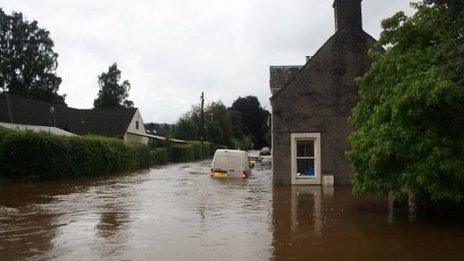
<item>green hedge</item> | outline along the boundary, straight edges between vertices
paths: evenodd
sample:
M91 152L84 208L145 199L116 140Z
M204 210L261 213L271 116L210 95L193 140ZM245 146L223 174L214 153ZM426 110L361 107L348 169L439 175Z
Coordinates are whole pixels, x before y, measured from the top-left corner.
M2 178L13 181L40 180L51 180L93 176L132 171L150 167L154 162L150 149L146 145L124 143L122 140L98 137L60 137L45 133L36 133L28 131L8 132L1 131L0 136L0 174Z
M244 136L241 138L235 138L231 140L231 145L230 143L231 148L235 149L244 150L249 150L253 149L253 142L251 137L249 136Z
M215 148L212 142L204 142L203 147L200 142L194 141L179 145L171 145L166 148L157 148L151 149L146 145L130 143L126 143L118 139L91 136L83 137L61 137L43 132L39 133L28 131L12 131L0 129L0 180L25 181L53 180L95 176L132 171L149 167L153 165L163 165L169 162L183 162L199 160L210 158Z
M178 144L167 147L167 162L185 162L199 160L206 159L211 157L214 151L214 147L213 143L209 142L204 142L202 147L201 142L197 141L192 141L185 144Z
M167 152L168 151L164 148L155 148L151 150L152 157L155 165L163 165L168 163Z

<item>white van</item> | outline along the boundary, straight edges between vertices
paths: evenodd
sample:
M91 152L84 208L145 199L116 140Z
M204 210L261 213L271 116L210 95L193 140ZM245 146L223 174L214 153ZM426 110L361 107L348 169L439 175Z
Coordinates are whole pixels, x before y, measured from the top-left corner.
M215 177L228 178L226 177L235 178L240 178L244 179L249 177L251 173L250 169L250 165L248 153L246 151L232 150L226 150L222 149L220 150L216 150L212 163L211 170L211 177Z

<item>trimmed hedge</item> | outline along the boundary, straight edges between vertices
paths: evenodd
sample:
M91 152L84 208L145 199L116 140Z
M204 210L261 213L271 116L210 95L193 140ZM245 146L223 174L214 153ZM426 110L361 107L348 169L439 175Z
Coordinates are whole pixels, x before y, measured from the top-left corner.
M52 180L94 176L131 171L150 167L153 163L152 155L147 145L129 144L117 139L97 137L61 137L43 132L39 133L19 131L12 132L0 132L0 164L2 171L0 175L4 178L12 181L43 180Z
M126 143L118 139L91 136L83 137L62 137L43 132L37 133L29 131L13 131L0 129L0 179L15 181L34 181L68 179L83 177L88 177L132 171L149 167L153 165L162 165L171 162L186 162L210 158L215 146L210 142L204 142L203 148L200 142L190 142L186 144L169 146L165 148L159 148L151 149L146 145L131 143Z
M204 142L202 148L201 142L197 141L192 141L185 144L180 144L172 145L167 148L167 158L169 162L183 162L200 160L210 158L214 151L214 147L213 143L209 142Z
M155 148L151 150L152 159L153 157L154 161L154 164L157 165L164 165L168 163L167 152L168 151L164 148Z

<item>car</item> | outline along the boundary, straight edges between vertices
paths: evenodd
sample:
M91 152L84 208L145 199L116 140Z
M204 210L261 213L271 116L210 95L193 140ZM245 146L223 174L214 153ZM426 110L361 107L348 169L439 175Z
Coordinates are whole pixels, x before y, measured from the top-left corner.
M263 147L260 152L260 155L271 155L271 149L270 151L269 147Z
M214 157L212 163L210 176L216 178L238 178L245 179L249 177L251 173L248 153L246 151L236 150L220 149L215 151Z
M252 155L254 156L249 156L250 167L253 168L256 164L258 162L262 161L262 157L259 155Z

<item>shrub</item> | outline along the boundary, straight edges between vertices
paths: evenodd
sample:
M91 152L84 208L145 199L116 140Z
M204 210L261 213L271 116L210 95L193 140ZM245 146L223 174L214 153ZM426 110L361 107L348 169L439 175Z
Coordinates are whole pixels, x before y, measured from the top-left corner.
M151 150L152 160L153 158L153 163L156 165L162 165L167 164L168 159L167 156L167 152L166 148L156 148Z
M244 137L232 139L232 147L233 149L248 150L253 149L253 145L252 138L248 136L242 136Z
M209 142L204 142L202 147L201 142L197 141L191 141L186 144L178 144L172 145L167 148L168 162L183 162L199 160L205 159L211 157L213 150L213 143Z
M140 144L129 144L117 139L98 137L61 137L43 132L39 133L20 131L16 132L0 132L0 158L1 170L0 175L12 181L35 180L51 180L101 175L131 171L148 167L155 162L153 155L147 146Z
M212 156L214 145L210 142L204 142L203 146L195 141L179 145L172 145L167 148L157 148L151 149L146 145L131 143L126 143L118 139L94 136L80 137L60 137L45 132L37 133L29 131L8 131L0 129L0 179L4 178L15 181L53 180L95 176L132 171L149 167L154 164L161 165L170 162L184 162L204 159Z
M377 47L387 47L384 51L371 50L373 61L372 68L358 81L360 100L352 112L351 121L357 129L350 137L351 149L348 153L354 169L353 180L353 190L358 195L371 192L403 198L410 194L438 202L464 202L464 43L463 39L464 17L464 7L462 0L448 1L426 1L413 4L417 11L411 18L400 12L382 22L383 30Z

